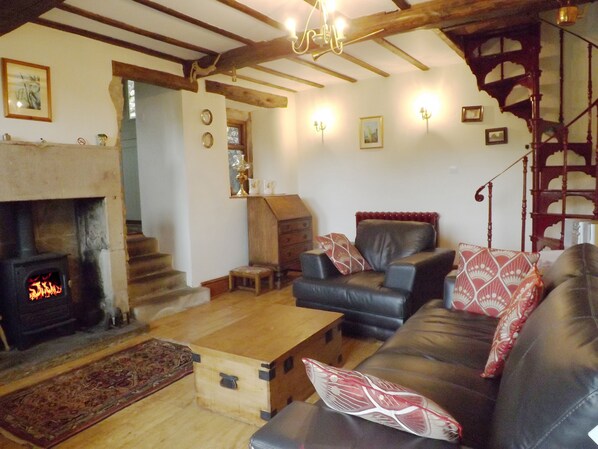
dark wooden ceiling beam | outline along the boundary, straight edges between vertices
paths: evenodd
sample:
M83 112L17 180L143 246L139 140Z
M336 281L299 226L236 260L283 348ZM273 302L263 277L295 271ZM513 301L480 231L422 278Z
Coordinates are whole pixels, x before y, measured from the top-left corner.
M0 36L9 32L32 20L36 19L43 14L64 2L64 0L2 0L0 3Z
M172 9L150 0L131 0L137 3L162 13L210 31L233 40L243 43L246 45L253 45L255 42L242 36L236 34L212 25Z
M135 44L110 37L97 33L85 30L45 19L39 18L31 22L62 31L67 32L103 42L149 55L181 64L185 63L184 59Z
M358 18L352 20L347 31L347 40L355 39L383 28L383 32L376 34L378 38L419 29L442 28L468 23L474 20L489 20L508 15L529 13L552 9L559 5L557 0L432 0L425 3L414 5L407 10L376 14ZM217 72L230 71L233 67L240 68L286 57L293 55L290 43L285 36L272 40L258 43L251 48L245 47L237 48L223 53L217 68ZM200 62L200 66L207 66L210 62L210 58L204 57ZM219 0L222 4L239 3L231 0ZM581 0L586 2L591 0Z
M317 83L285 73L270 68L257 65L253 65L255 66L250 66L250 68L264 72L269 74L287 79L295 82L304 84L308 85L312 87L321 88L325 87L324 85Z
M455 36L468 35L476 33L499 30L505 28L532 23L537 21L537 14L515 14L491 20L471 22L457 26L450 27L446 27L441 30L449 36Z
M374 73L383 77L389 77L390 74L364 61L349 54L345 51L337 56L359 66Z
M228 99L256 106L268 108L286 108L288 104L288 98L286 97L237 86L234 86L210 80L205 81L206 92L218 94L225 96Z
M375 38L374 41L375 42L416 67L423 71L429 70L429 67L410 55L406 52L400 48L389 41L383 38Z
M393 2L399 9L404 10L410 9L412 5L406 0L392 0Z
M218 53L209 49L182 41L160 34L149 31L145 29L139 28L117 20L73 6L66 4L58 5L57 8L66 12L73 14L113 27L132 33L146 37L165 43L182 48L214 56Z
M151 84L174 90L186 90L194 92L198 92L198 85L197 81L190 81L189 78L147 68L116 61L112 61L112 67L113 75L118 76L124 79Z
M335 71L322 66L307 60L301 58L297 56L292 56L288 58L294 62L295 62L303 65L331 76L353 83L357 82L356 79Z
M235 0L215 0L236 10L244 13L263 23L264 23L278 29L286 30L285 26L279 22L249 7Z

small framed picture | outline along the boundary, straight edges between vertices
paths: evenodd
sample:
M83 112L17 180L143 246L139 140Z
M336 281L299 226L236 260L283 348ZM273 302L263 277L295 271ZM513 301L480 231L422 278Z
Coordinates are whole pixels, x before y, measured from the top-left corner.
M486 145L504 144L508 143L508 129L505 127L501 128L485 129L485 137Z
M371 117L364 117L360 118L360 149L383 148L383 116L373 116Z
M51 100L50 67L10 59L2 58L2 82L5 117L52 122Z
M462 107L461 122L483 122L483 106L479 106L468 106Z

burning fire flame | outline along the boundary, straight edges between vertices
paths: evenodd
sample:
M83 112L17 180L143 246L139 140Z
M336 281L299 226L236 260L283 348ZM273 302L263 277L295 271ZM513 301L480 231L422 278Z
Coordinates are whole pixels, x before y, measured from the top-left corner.
M32 277L28 279L29 300L33 301L58 296L62 293L63 289L60 285L54 282L50 279L53 273L48 273L48 274Z

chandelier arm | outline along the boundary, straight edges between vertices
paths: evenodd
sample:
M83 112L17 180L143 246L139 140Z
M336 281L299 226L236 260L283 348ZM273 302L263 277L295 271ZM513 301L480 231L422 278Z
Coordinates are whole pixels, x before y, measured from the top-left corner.
M302 37L298 45L294 41L292 44L292 48L294 53L301 55L306 53L309 49L310 45L309 44L310 40L317 34L314 30L308 30L303 33Z

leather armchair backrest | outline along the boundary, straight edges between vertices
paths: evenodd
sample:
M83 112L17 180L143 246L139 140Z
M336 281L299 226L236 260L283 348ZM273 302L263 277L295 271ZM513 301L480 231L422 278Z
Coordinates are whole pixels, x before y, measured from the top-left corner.
M598 246L587 243L573 246L564 251L553 264L544 272L543 277L545 288L545 294L547 294L560 284L574 277L587 274L589 275L598 276Z
M426 250L434 250L436 237L434 228L431 224L418 222L378 220L365 220L358 223L355 243L356 247L370 264L375 271L386 271L388 264L395 260Z
M532 314L524 326L506 362L494 413L490 449L536 449L569 448L584 449L597 448L587 434L598 424L598 325L598 278L593 276L578 276L562 283L552 291Z

